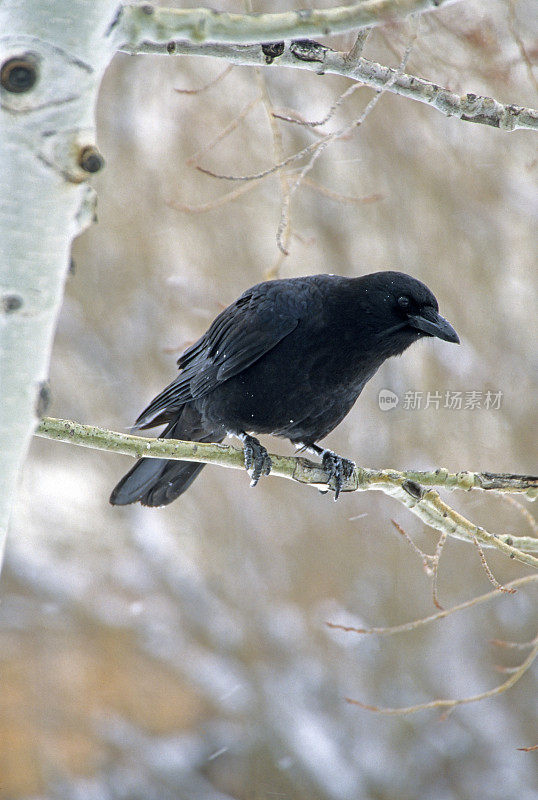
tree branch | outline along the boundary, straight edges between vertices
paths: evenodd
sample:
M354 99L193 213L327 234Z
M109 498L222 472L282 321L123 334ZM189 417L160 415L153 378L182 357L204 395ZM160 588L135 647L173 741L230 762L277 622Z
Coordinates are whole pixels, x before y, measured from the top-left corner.
M496 536L471 522L443 502L436 491L420 485L470 489L477 488L485 491L522 493L532 499L538 495L538 478L531 476L513 476L505 474L461 472L452 474L442 469L431 472L400 472L392 470L375 470L357 467L352 477L344 483L342 491L350 492L374 489L380 490L400 501L429 526L450 536L472 543L479 542L482 547L494 548L530 566L538 567L538 559L525 551L538 552L538 538L526 536L518 537L504 535ZM244 469L243 451L228 445L148 438L120 433L67 420L44 418L35 432L37 436L67 442L86 447L141 457L176 459L218 465L229 468ZM327 475L321 466L301 457L285 457L271 454L272 468L271 474L314 486L319 489L329 489Z
M447 116L455 116L462 120L492 126L508 132L520 129L538 130L538 110L507 104L502 104L490 97L467 93L461 96L439 85L363 58L351 58L348 53L338 52L316 42L307 40L273 43L271 51L267 45L203 44L174 40L170 29L170 39L166 40L129 42L121 46L121 50L130 54L193 55L221 58L236 65L247 66L268 66L275 65L343 76L378 90L383 89L428 105Z
M245 43L268 42L279 39L326 35L380 25L414 13L428 11L455 2L455 0L361 0L353 5L324 10L306 9L277 13L256 13L234 14L205 8L189 9L160 8L147 3L123 7L121 26L126 36L126 45L136 46L147 40L164 43L174 38L183 38L196 42L208 41L230 43L238 42Z
M356 705L364 709L385 715L404 715L432 709L444 709L446 713L461 705L472 703L500 695L512 687L525 673L533 663L538 655L538 637L532 643L532 648L526 659L522 663L510 676L504 683L494 688L478 694L458 699L440 699L401 708L386 708L370 705L351 698L345 698L350 705Z
M442 609L436 613L395 626L360 628L354 626L331 622L325 623L328 628L364 635L374 634L388 636L411 631L435 621L445 618L457 612L483 603L500 596L502 592L498 587L489 592L475 597L447 609ZM513 590L538 580L538 574L530 574L509 582L505 585L505 589Z

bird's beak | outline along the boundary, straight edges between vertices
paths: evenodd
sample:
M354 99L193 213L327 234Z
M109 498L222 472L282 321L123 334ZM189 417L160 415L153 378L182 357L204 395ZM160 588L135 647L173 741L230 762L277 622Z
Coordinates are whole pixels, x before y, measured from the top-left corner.
M454 329L447 320L442 317L434 308L423 309L419 315L408 315L408 324L417 329L429 335L445 341L459 344L460 342L458 335Z

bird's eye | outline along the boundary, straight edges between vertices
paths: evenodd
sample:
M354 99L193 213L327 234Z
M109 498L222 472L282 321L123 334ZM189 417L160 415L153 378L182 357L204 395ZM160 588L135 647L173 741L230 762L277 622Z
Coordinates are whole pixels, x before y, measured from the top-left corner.
M410 301L408 297L406 296L400 296L397 301L399 307L404 310L408 309L410 305Z

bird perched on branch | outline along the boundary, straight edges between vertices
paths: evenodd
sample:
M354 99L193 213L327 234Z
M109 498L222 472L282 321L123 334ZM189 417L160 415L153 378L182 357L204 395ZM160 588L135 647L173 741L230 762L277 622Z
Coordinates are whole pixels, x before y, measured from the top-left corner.
M454 328L439 314L436 297L423 283L401 272L385 271L354 278L320 275L263 282L248 289L216 318L205 334L178 358L179 374L149 405L136 420L133 430L167 425L160 437L201 442L221 442L226 435L235 435L243 441L246 467L251 476L251 486L271 470L271 460L266 450L252 434L271 434L287 438L293 443L320 456L337 499L344 480L352 475L354 464L317 444L344 419L366 384L388 357L399 355L413 343L425 337L435 337L449 342L460 343ZM173 501L189 487L205 464L142 457L120 481L109 499L114 506L140 501L145 506L163 506Z

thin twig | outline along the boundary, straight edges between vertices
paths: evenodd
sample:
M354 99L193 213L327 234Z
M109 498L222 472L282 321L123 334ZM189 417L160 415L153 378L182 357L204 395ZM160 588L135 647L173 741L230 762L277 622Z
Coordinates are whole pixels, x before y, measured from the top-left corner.
M345 195L331 190L314 182L313 180L305 176L303 179L303 186L307 186L327 198L335 201L339 203L357 205L368 204L378 202L386 198L380 194L374 194L361 197Z
M262 100L270 126L272 136L274 157L277 162L282 162L284 155L283 141L281 132L277 123L273 105L270 96L266 81L262 70L258 68L256 71L256 79L260 89ZM289 183L287 173L283 170L279 170L279 179L282 203L288 195L289 191ZM273 278L278 277L282 264L284 253L280 253L275 263L270 271ZM284 245L286 251L292 232L291 222L288 219L288 223L283 233Z
M275 113L274 116L283 121L300 125L304 127L313 128L319 127L324 125L331 120L337 110L343 102L357 90L365 87L359 83L353 84L340 95L323 118L317 121L309 121L296 117L287 116Z
M387 627L381 627L359 628L338 623L326 622L327 627L357 634L364 635L375 634L377 635L388 636L412 631L418 628L438 620L443 619L459 611L487 602L501 594L499 590L494 590L459 604L448 609L444 609L432 615L395 626ZM514 580L506 584L507 587L515 589L532 582L538 581L538 574L532 574ZM492 641L498 643L496 639ZM528 642L524 644L528 647Z
M495 639L491 639L490 643L498 647L509 649L514 649L521 650L528 649L534 646L535 641L534 639L526 642L517 642Z
M345 54L346 61L351 64L356 62L362 55L363 49L371 32L370 28L359 32L354 44L347 54Z
M299 187L306 176L313 168L316 161L330 144L346 135L361 124L376 104L381 95L381 91L378 91L370 100L358 119L346 124L343 128L328 135L322 140L316 143L312 148L312 152L309 160L301 170L298 176L290 188L288 195L283 201L281 208L281 216L277 231L277 243L280 250L285 254L287 253L282 241L282 233L288 223L289 207L292 196Z
M439 603L437 589L438 566L443 548L448 534L444 531L438 541L435 553L430 555L421 550L402 527L392 518L391 522L396 529L405 539L422 561L423 568L427 576L432 579L432 597L434 605L439 609L443 611L443 606Z
M371 112L390 84L390 83L375 91L377 92L370 100L358 118L348 123L338 131L334 132L318 143L307 162L290 188L287 196L283 198L280 221L277 230L277 246L287 256L287 250L283 242L282 235L288 224L289 210L292 197L301 184L304 178L313 168L316 161L330 144L360 126ZM413 46L418 36L420 20L418 18L416 29L407 45L399 66L394 73L392 82L404 71Z
M325 134L321 131L319 131L315 128L310 126L309 121L295 109L284 109L279 112L274 113L275 118L285 122L301 125L309 128L310 133L320 139L324 138Z
M530 512L516 499L506 494L499 495L502 500L512 506L521 515L528 526L533 536L538 536L538 522Z
M174 91L179 94L186 95L198 95L204 92L218 84L223 79L234 69L234 65L232 63L220 72L218 76L197 89L182 89L174 88Z
M403 715L431 709L445 709L445 714L458 706L476 702L500 695L512 687L522 677L532 664L538 654L538 636L534 641L534 645L528 656L503 684L482 693L459 699L441 699L400 708L392 708L380 707L364 703L356 699L346 698L347 703L384 715Z
M512 588L508 588L499 583L494 576L487 562L483 550L475 536L474 538L474 543L479 553L480 559L485 572L487 576L490 581L499 591L507 593L514 593L516 590Z
M431 576L431 568L430 564L434 557L426 553L420 548L416 544L407 533L402 526L397 523L394 519L391 519L391 523L402 537L403 537L420 559L423 565L424 570L428 576Z
M195 166L199 168L197 162L199 158L211 150L233 132L238 127L240 123L248 114L261 100L261 96L259 93L255 98L244 106L241 110L214 138L186 160L187 166Z
M438 541L432 564L432 597L434 605L439 609L443 611L443 606L439 603L437 586L438 582L438 571L441 554L448 535L446 531L443 531Z
M168 201L167 205L179 211L191 214L199 214L211 211L233 201L256 187L257 183L248 183L239 186L231 191L207 203L196 206L185 204L178 201Z
M328 137L326 135L321 141L309 144L301 150L289 156L278 163L266 169L259 172L246 175L230 175L218 173L198 165L197 168L199 171L212 177L224 180L237 181L253 181L263 179L277 172L283 168L303 158L313 152L325 142Z

